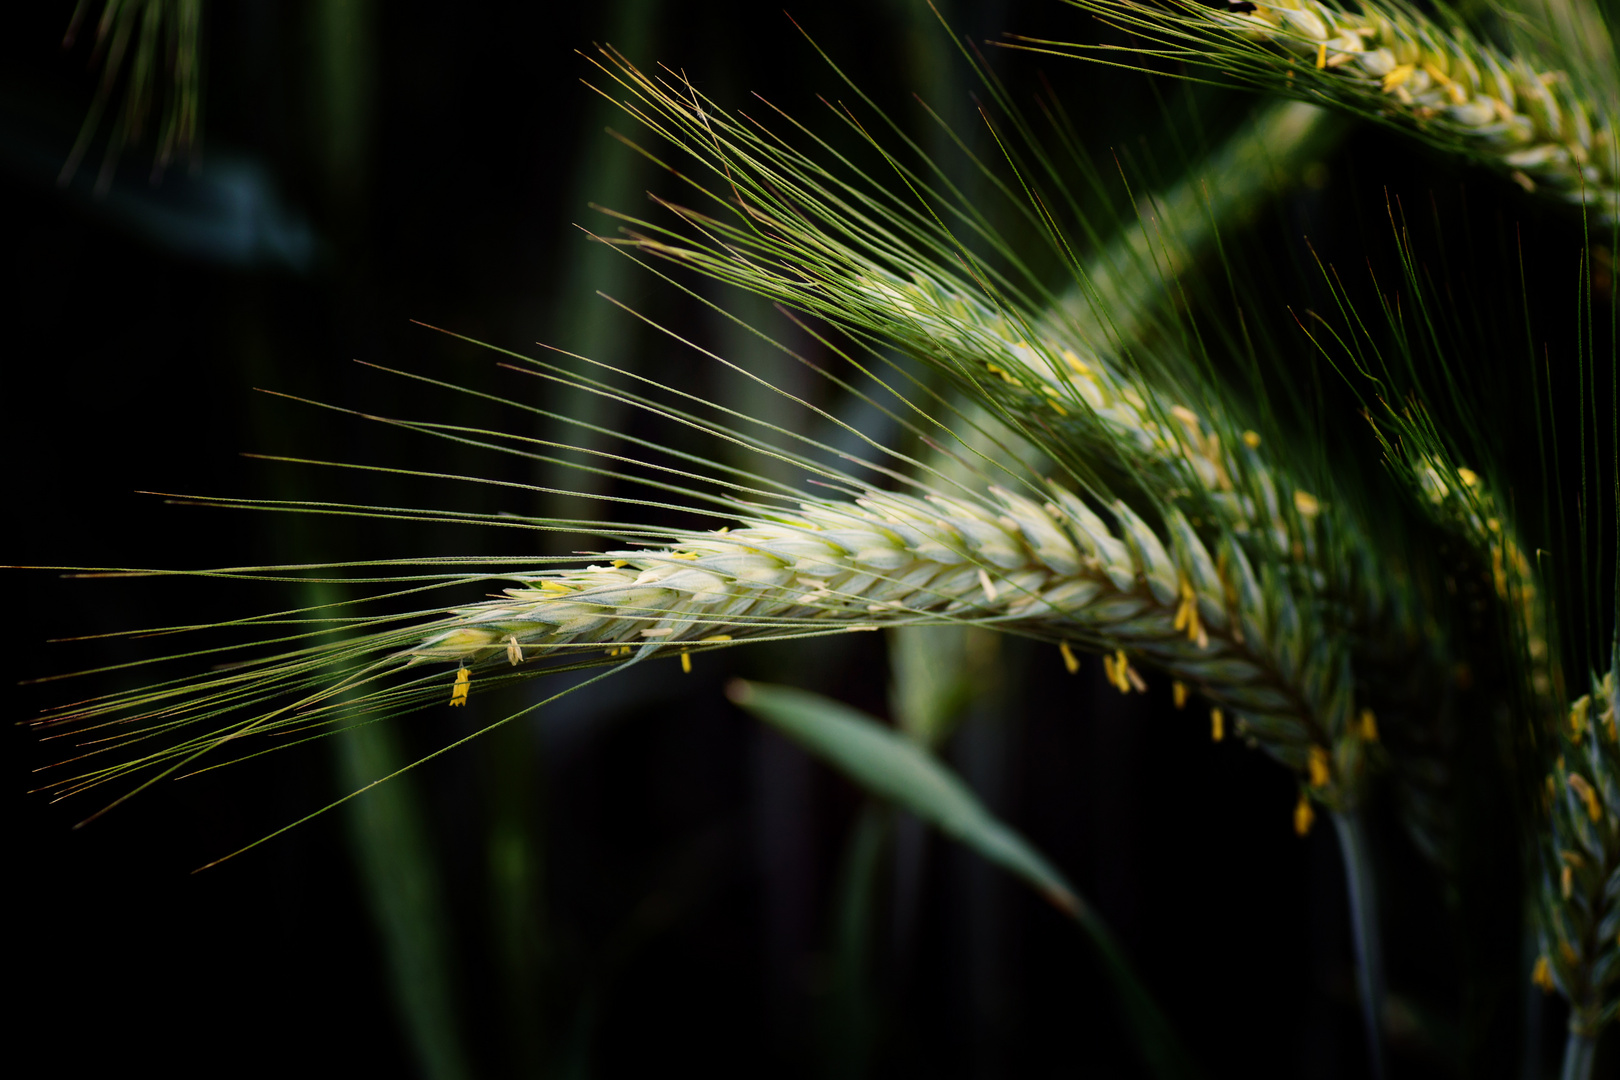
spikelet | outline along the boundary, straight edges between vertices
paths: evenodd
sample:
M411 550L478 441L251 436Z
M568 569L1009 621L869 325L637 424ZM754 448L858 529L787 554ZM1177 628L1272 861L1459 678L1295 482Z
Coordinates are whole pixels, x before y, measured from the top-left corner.
M1077 5L1151 40L1154 54L1217 68L1231 77L1320 104L1333 104L1396 124L1443 150L1462 153L1507 175L1530 191L1544 191L1559 199L1590 204L1611 217L1620 209L1620 165L1615 136L1615 119L1596 91L1568 72L1542 69L1528 59L1487 46L1461 27L1441 25L1409 6L1363 0L1343 8L1313 0L1270 0L1221 10L1187 0L1168 0L1160 7L1113 0L1070 0ZM1043 52L1062 49L1041 41Z

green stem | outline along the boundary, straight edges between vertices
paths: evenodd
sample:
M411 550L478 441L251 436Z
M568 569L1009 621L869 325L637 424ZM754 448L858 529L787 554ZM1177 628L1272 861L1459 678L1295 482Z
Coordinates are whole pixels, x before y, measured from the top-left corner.
M1385 996L1382 943L1379 928L1372 870L1365 826L1360 817L1351 810L1332 814L1340 845L1344 866L1357 961L1357 982L1363 1015L1370 1071L1375 1080L1382 1080L1387 1075L1380 1022Z
M1560 1074L1561 1080L1589 1080L1593 1075L1597 1038L1571 1030L1566 1041L1562 1069Z

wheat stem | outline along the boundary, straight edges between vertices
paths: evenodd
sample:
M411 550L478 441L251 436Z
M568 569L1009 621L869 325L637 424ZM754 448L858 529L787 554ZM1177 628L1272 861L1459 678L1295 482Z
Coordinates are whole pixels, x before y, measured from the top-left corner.
M1388 1074L1385 1063L1381 1021L1385 996L1384 961L1373 869L1365 823L1355 811L1342 811L1332 814L1347 881L1347 890L1357 962L1356 973L1371 1073L1376 1080L1380 1080Z
M1560 1075L1561 1080L1591 1080L1596 1057L1597 1039L1589 1034L1571 1030L1567 1036Z

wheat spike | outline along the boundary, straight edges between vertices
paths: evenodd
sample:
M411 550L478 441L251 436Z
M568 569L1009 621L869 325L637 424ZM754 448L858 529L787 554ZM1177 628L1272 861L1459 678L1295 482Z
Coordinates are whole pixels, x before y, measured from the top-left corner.
M1168 0L1160 7L1113 0L1069 0L1076 5L1154 41L1142 53L1215 68L1235 79L1318 104L1331 104L1398 125L1444 150L1462 153L1509 175L1529 191L1545 191L1560 199L1591 205L1610 218L1620 211L1620 150L1616 146L1614 107L1575 73L1541 68L1531 60L1484 44L1463 28L1440 23L1406 5L1362 0L1352 8L1305 0L1234 4L1228 11L1188 0ZM1024 47L1057 52L1076 47L1024 38Z
M1592 1038L1620 1012L1620 728L1616 720L1617 688L1620 684L1620 652L1614 652L1609 671L1592 677L1590 693L1572 704L1558 732L1559 757L1545 780L1545 825L1542 831L1542 871L1537 914L1546 975L1571 1004L1570 1029L1578 1035Z
M1351 727L1351 688L1347 666L1305 672L1324 660L1310 649L1298 616L1260 586L1240 547L1228 543L1216 558L1179 515L1170 514L1167 539L1121 502L1106 509L1112 524L1073 494L1054 486L1045 505L1003 489L991 489L996 502L869 491L851 503L805 502L797 513L745 522L722 533L692 533L667 550L604 552L609 563L527 576L502 599L456 609L442 627L408 650L409 658L497 666L509 660L514 641L527 661L581 648L623 657L680 647L716 647L753 638L806 635L918 623L973 622L1124 653L1117 682L1128 689L1136 684L1127 660L1133 656L1201 689L1206 697L1238 716L1285 764L1322 772L1312 794L1331 804L1343 796L1343 753L1331 769L1325 746Z

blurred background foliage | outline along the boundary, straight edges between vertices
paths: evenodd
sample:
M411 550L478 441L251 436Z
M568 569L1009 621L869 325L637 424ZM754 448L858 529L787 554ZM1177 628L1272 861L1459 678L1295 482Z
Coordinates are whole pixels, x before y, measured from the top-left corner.
M24 995L17 1049L84 1076L157 1060L168 1075L635 1076L685 1063L718 1075L1133 1076L1141 1070L1083 937L1020 884L860 793L724 700L732 674L807 686L894 721L938 752L1077 884L1114 928L1194 1055L1215 1075L1364 1076L1342 877L1330 829L1293 836L1294 779L1233 739L1212 746L1202 711L1173 711L1167 683L1122 699L1093 660L1071 677L1054 650L977 632L930 641L865 635L725 652L576 694L233 862L194 877L187 871L525 702L518 691L161 787L83 832L65 832L90 806L50 806L16 791L54 752L11 733L14 815L22 824L7 968ZM544 343L675 380L757 416L783 407L600 299L600 290L721 354L759 365L824 408L846 410L835 393L576 229L611 228L590 202L643 213L643 190L667 183L602 128L631 125L579 81L593 72L573 50L608 41L641 66L665 61L724 104L756 91L802 120L848 92L774 4L612 0L588 5L245 1L203 10L201 148L153 182L152 132L102 173L104 132L69 183L56 183L98 93L89 32L60 50L72 4L13 5L0 49L0 168L7 244L9 562L50 565L205 566L531 550L528 533L173 507L143 490L574 514L601 510L534 492L254 460L236 451L379 464L547 486L550 474L254 391L255 387L381 414L548 431L533 418L350 363L355 359L501 393L609 426L626 419L605 405L496 369L496 355L412 324L414 319L525 353ZM1395 265L1390 205L1411 218L1420 259L1478 310L1490 338L1518 333L1516 303L1555 344L1578 292L1579 223L1379 131L1359 130L1284 178L1267 206L1235 227L1208 279L1264 305L1307 385L1314 356L1286 312L1330 304L1312 254L1351 273ZM1382 822L1381 872L1391 982L1390 1053L1412 1075L1532 1075L1555 1054L1562 1018L1523 987L1518 872L1510 836L1466 872L1500 879L1497 903L1459 912L1400 829ZM1166 185L1249 115L1250 97L1090 65L993 54L1020 102L1048 80L1098 159L1142 190ZM9 670L18 678L118 663L136 654L116 640L45 646L51 638L218 619L300 600L183 581L59 581L44 572L10 575ZM970 73L924 4L829 0L793 17L925 145L947 149L911 92L981 147ZM1102 32L1053 0L973 4L939 4L957 30L978 43L1010 30L1077 41ZM815 356L815 344L767 307L699 287ZM61 700L73 683L6 689L7 716ZM1113 172L1091 207L1101 221L1130 211ZM1528 290L1474 272L1518 257L1531 268ZM881 416L854 413L852 422L881 440Z

